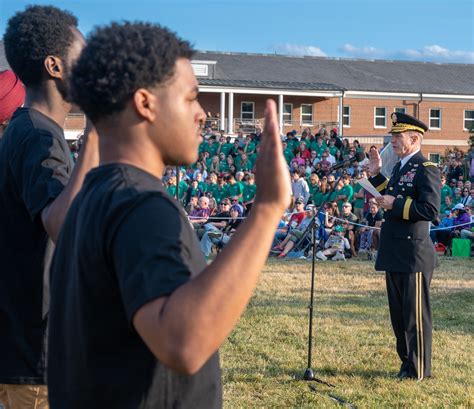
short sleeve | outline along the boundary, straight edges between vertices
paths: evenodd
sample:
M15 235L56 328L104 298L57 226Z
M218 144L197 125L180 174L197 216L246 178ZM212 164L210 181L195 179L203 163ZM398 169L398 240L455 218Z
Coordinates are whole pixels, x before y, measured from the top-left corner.
M168 199L158 195L152 195L138 202L124 218L111 240L110 253L127 316L130 324L137 310L145 304L160 297L169 295L176 289L190 279L191 273L189 260L185 260L185 254L189 254L186 250L183 240L186 221L180 216L179 212Z
M69 179L71 170L69 153L65 151L62 143L49 132L42 130L35 130L30 137L26 138L13 154L10 164L14 179L23 201L32 220L38 216L47 204L56 198L63 190Z

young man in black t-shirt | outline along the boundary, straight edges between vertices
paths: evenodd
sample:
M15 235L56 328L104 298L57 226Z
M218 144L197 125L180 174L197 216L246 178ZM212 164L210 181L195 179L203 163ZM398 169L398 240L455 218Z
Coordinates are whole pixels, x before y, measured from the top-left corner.
M202 126L206 117L198 101L198 85L190 62L193 52L189 44L160 26L143 23L123 23L95 30L73 72L72 88L74 99L96 125L100 141L101 165L89 173L82 189L72 205L60 235L51 271L51 313L49 331L48 383L51 408L213 408L222 406L220 372L217 351L235 325L247 303L269 252L275 228L290 199L290 182L281 147L275 102L267 101L265 136L262 140L256 175L257 184L262 181L251 213L213 263L208 266L199 248L197 238L180 205L164 191L161 180L166 165L188 165L196 161Z
M69 13L53 7L32 6L10 18L4 38L5 54L10 65L26 87L26 99L24 107L15 112L0 142L0 406L28 408L45 407L47 399L45 372L46 356L45 342L49 300L48 270L53 246L70 203L82 184L85 173L97 163L97 146L93 150L93 139L86 142L82 150L88 155L79 160L74 171L68 146L65 139L62 125L70 108L67 82L70 68L84 46L84 39L77 29L77 19Z

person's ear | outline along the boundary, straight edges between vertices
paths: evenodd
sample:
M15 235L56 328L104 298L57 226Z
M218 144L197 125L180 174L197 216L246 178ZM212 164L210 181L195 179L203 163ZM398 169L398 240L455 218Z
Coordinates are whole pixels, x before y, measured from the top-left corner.
M153 93L148 90L143 88L138 88L140 89L136 90L133 96L133 104L136 111L138 115L149 122L155 122L158 112L158 102L157 98Z
M64 75L64 64L61 58L57 56L49 55L45 58L44 63L44 67L48 75L53 78L59 79L63 79Z

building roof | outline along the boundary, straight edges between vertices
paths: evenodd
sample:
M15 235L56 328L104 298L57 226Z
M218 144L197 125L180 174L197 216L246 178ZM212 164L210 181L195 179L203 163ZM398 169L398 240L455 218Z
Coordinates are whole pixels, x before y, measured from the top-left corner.
M200 85L245 88L280 89L315 91L338 91L342 90L376 92L413 93L447 94L452 95L474 95L474 64L442 64L423 62L343 59L319 57L300 57L277 55L200 51L194 56L194 60L216 61L212 78L199 78ZM9 68L4 52L3 41L0 41L0 72Z
M290 77L293 83L331 85L332 89L343 89L353 91L411 93L451 94L460 95L474 95L474 64L444 64L421 62L343 59L319 57L297 57L278 55L235 53L200 51L195 55L194 60L216 61L214 72L214 81L221 81L219 85L231 81L261 82L267 84L287 83ZM204 85L212 85L205 79L199 77L199 82Z
M251 88L276 89L297 90L320 91L341 91L344 89L333 84L308 82L298 82L276 81L255 80L241 79L217 79L199 78L199 84L204 85L226 87Z

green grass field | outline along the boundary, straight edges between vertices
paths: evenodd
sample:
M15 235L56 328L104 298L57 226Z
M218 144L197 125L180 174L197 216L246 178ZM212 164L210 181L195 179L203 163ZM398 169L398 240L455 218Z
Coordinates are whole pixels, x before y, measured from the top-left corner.
M474 344L473 339L474 319L474 260L442 258L440 267L435 271L431 288L431 297L433 313L433 378L420 382L410 380L400 381L395 378L400 365L395 349L395 342L389 319L384 274L373 271L373 263L357 260L342 262L317 262L314 320L314 341L312 366L316 376L336 386L332 387L302 380L307 364L308 309L310 292L311 262L297 260L283 261L269 260L261 277L259 284L244 316L221 349L225 408L279 407L284 408L333 408L345 405L336 401L335 396L358 408L377 408L396 407L417 408L474 407Z

